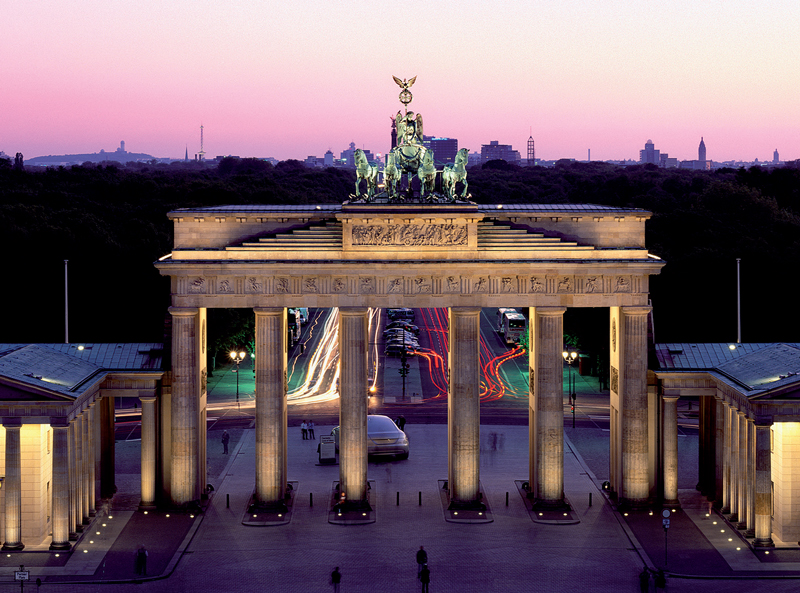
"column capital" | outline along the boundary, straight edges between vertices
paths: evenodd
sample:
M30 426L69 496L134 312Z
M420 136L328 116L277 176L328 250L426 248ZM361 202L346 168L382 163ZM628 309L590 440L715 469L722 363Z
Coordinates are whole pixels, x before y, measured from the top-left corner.
M58 417L51 417L49 423L52 428L63 428L65 429L69 427L69 419L65 416L60 416Z
M568 307L552 306L544 306L542 307L533 307L537 315L542 316L556 316L563 315L566 311Z
M281 307L254 307L253 310L255 315L260 315L273 316L282 315L287 308Z
M359 307L339 307L340 314L348 316L361 315L366 314L370 308L368 307L357 306Z
M148 395L146 396L139 396L139 400L143 403L154 403L156 402L158 398L156 396L152 395Z
M773 417L769 416L755 416L754 421L756 428L760 428L764 429L769 428L773 425Z
M169 307L168 310L170 314L174 317L178 316L189 317L195 316L199 314L199 309L195 307Z
M22 424L22 419L18 417L2 417L2 424L6 429L21 428Z
M627 316L648 315L652 310L652 306L621 306L620 309L623 315Z
M473 315L477 312L480 313L481 307L462 306L452 307L449 308L452 314L459 315Z
M737 414L741 417L745 417L745 419L747 415L746 411L745 411L741 409L737 409Z
M670 403L679 401L680 396L679 395L671 394L661 394L661 399L664 401L669 401Z

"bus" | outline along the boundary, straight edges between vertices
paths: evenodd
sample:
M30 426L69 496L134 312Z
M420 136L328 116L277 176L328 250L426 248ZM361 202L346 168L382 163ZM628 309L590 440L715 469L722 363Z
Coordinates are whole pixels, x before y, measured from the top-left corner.
M507 345L519 343L521 337L525 332L527 325L527 320L523 315L512 308L500 308L498 311L498 331L503 337Z
M300 317L297 312L297 310L293 308L289 308L287 311L287 331L288 347L292 347L300 337L301 329Z

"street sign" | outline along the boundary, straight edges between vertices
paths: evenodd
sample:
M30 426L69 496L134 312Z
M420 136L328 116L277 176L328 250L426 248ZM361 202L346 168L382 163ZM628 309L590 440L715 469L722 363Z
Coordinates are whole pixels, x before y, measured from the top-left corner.
M17 570L19 571L15 571L15 581L28 581L30 576L30 572L26 570Z
M665 519L662 519L662 523L665 529L666 529L670 527L670 519Z
M328 464L335 463L336 460L335 455L335 440L333 435L320 435L319 452L319 464Z

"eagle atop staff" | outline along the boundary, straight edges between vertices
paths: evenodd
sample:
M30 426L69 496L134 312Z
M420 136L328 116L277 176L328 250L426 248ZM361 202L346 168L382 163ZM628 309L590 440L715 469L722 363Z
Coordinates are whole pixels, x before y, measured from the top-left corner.
M407 91L414 83L416 79L416 76L407 81L406 78L402 80L395 76L393 76L394 81L400 86L403 91Z

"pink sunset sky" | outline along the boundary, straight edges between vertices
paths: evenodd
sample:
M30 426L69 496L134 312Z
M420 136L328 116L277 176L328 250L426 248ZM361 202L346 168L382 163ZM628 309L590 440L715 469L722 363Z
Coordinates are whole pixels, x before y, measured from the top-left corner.
M532 130L538 159L585 158L590 148L593 160L634 159L649 137L661 151L679 159L696 159L701 135L713 160L770 160L776 147L782 160L800 159L800 4L797 0L617 1L542 0L358 2L346 1L66 0L2 0L0 26L0 150L27 157L115 150L124 139L127 151L177 158L199 151L199 126L204 124L207 154L301 159L331 149L337 156L350 142L380 153L390 148L390 118L401 106L392 76L417 79L410 108L423 115L426 135L458 137L459 145L475 151L491 140L513 145L525 157L526 140Z

